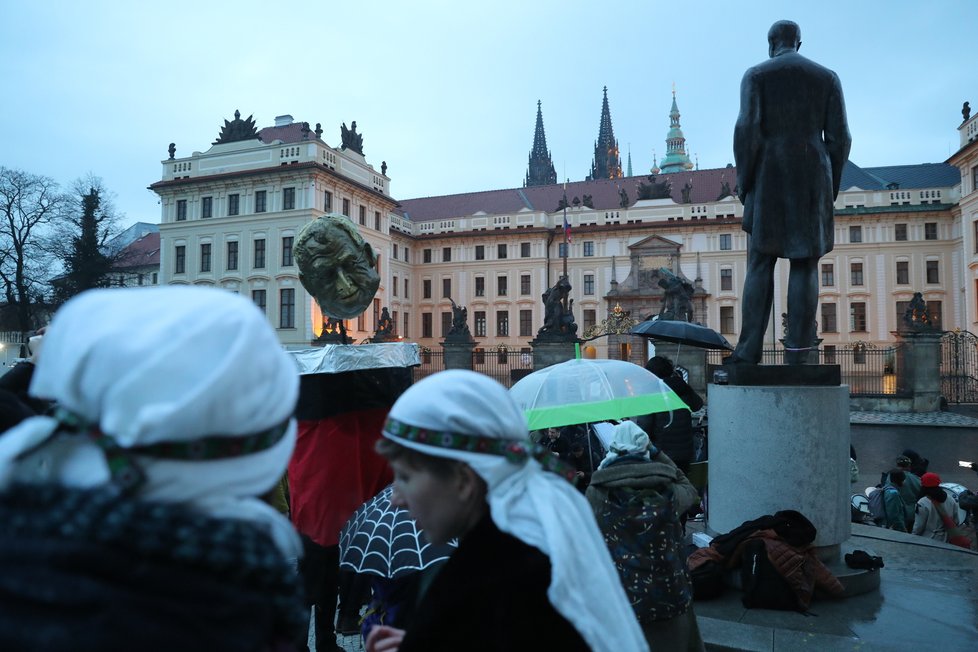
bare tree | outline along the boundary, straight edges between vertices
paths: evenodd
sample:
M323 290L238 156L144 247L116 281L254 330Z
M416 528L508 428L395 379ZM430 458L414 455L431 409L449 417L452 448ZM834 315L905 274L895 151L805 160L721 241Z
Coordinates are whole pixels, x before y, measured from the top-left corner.
M48 228L52 221L64 215L70 201L52 178L0 166L0 278L8 307L13 310L16 329L25 334L39 325L39 310L43 304L43 290L49 275L51 259L44 244Z

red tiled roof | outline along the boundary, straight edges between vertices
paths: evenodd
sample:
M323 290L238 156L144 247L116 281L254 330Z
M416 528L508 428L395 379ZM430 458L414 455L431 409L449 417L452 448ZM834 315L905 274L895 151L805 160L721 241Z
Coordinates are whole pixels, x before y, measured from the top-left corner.
M160 264L160 234L157 232L146 235L130 244L121 251L115 269L125 269Z
M565 193L563 183L544 186L486 191L453 195L400 200L400 210L408 219L417 222L470 216L480 211L489 214L515 213L525 208L535 211L554 212ZM723 181L729 183L731 190L736 186L736 169L732 167L656 175L656 182L670 181L672 200L680 204L682 197L682 187L687 181L691 183L690 203L703 203L716 201L720 195ZM630 207L637 201L639 183L648 183L648 175L615 179L571 182L566 185L566 196L571 205L575 197L582 201L585 194L591 195L594 210L621 210L620 189L625 189Z
M294 122L288 125L267 127L258 130L258 137L264 143L270 143L275 140L279 140L285 143L290 143L301 142L305 140L316 140L317 138L312 126L308 127L307 131L303 133L304 123L300 122Z

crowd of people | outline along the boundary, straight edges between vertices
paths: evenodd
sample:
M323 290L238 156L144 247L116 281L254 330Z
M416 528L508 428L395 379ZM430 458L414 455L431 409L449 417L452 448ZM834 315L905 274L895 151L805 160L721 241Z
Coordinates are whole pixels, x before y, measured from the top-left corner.
M323 583L314 563L328 546L302 538L288 516L291 494L286 472L297 446L297 404L301 403L296 361L282 349L263 315L245 298L213 289L167 287L135 290L94 290L67 302L34 346L33 357L0 379L4 431L0 439L0 515L6 526L0 534L0 648L24 650L301 650L307 644L312 596ZM393 468L392 505L406 508L432 543L458 539L458 549L406 600L410 618L377 623L364 637L369 652L451 649L484 650L644 650L655 647L702 650L684 561L680 515L700 497L661 443L631 420L615 425L607 446L584 424L547 432L533 445L523 415L502 385L478 373L446 370L411 386L392 404L375 449ZM316 649L335 650L336 639L326 634ZM629 559L643 559L639 576Z
M303 540L289 516L290 499L304 490L285 483L297 443L300 384L295 360L281 348L265 317L246 299L216 289L169 287L85 292L59 310L33 357L0 379L4 431L0 439L0 650L302 650L307 644L312 603L327 626L316 626L318 652L335 650L335 591L349 596L360 591L315 576L314 557L332 549L332 542ZM396 597L374 595L373 604L396 599L404 607L396 619L377 618L363 636L367 652L427 650L702 650L684 549L684 515L701 501L687 474L694 450L689 409L640 416L611 424L601 438L585 423L529 434L523 414L505 388L483 374L445 370L410 386L394 401L371 440L372 449L393 471L391 505L405 508L432 544L458 540L457 550L421 582L404 582ZM905 451L881 481L885 526L959 544L958 500L914 451ZM664 357L654 357L647 365L693 410L704 404ZM356 628L363 595L339 610L342 631ZM329 583L334 593L316 602L312 594Z
M973 549L975 544L968 532L968 517L978 506L978 498L970 491L954 492L943 486L941 477L936 473L929 471L929 461L914 450L906 449L898 456L892 469L883 473L878 486L869 489L870 503L878 506L875 512L871 509L870 517L876 524L887 528Z

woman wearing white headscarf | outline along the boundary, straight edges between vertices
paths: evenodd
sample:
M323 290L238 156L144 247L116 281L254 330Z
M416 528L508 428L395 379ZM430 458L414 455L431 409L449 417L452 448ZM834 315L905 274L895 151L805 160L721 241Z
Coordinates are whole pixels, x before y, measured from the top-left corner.
M89 291L68 302L53 318L30 388L31 395L56 401L55 415L30 418L0 438L0 649L61 651L164 650L287 650L304 635L308 617L291 563L301 554L301 542L287 519L257 498L272 488L283 474L294 445L298 374L261 312L244 298L221 290L169 287Z
M531 452L525 419L504 387L486 376L468 371L447 371L431 376L409 388L393 405L377 448L391 463L395 473L393 503L406 507L432 542L459 537L459 546L427 591L407 632L377 626L367 638L367 652L460 650L473 651L588 650L626 652L648 650L586 501L566 478L546 471ZM546 465L560 464L547 452L539 456Z
M693 611L691 587L683 551L683 534L679 516L699 501L698 492L673 461L651 443L648 435L635 422L625 421L614 427L608 454L594 473L586 494L619 572L633 608L651 649L701 652L704 648Z

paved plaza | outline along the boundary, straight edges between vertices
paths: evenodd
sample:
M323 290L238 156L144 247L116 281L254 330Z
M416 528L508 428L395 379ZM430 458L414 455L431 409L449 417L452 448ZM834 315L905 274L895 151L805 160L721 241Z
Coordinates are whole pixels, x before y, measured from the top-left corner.
M950 652L975 650L978 639L978 554L918 537L865 525L853 525L853 533L845 548L866 550L884 558L879 591L841 601L815 600L807 614L759 609L745 609L740 602L740 593L733 588L718 600L694 603L698 620L708 650L742 650L772 652L804 650L832 652L837 650L882 651L934 649ZM882 470L889 468L903 448L913 448L931 460L930 470L938 472L944 480L978 488L978 475L958 464L960 460L978 460L978 406L953 406L950 411L914 414L874 412L850 412L852 439L859 458L860 480L852 486L854 493L877 483ZM340 637L337 642L348 652L364 650L359 636ZM703 525L690 523L690 535Z

